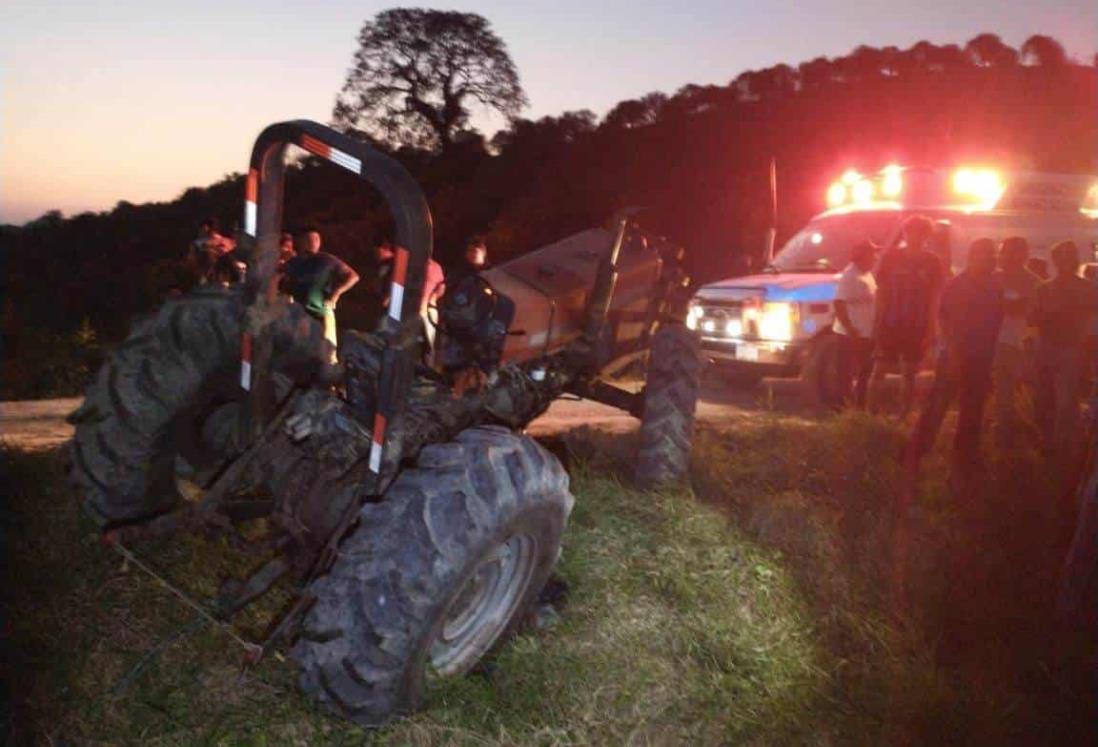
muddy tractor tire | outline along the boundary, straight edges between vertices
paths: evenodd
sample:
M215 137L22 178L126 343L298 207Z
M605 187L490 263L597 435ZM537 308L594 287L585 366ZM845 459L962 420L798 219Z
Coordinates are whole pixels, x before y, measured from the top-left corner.
M358 524L340 544L338 556L326 575L315 580L306 592L316 598L303 620L290 654L301 669L301 689L338 714L365 726L376 726L420 706L427 678L462 675L514 632L543 587L559 555L562 535L573 503L566 472L556 458L531 439L498 427L477 427L462 432L455 441L424 448L415 466L400 473L381 502L362 505Z
M206 479L243 448L238 435L238 406L244 394L238 383L243 302L240 289L206 285L177 300L169 301L155 313L134 323L128 338L110 354L86 392L84 403L68 418L76 427L70 447L70 480L91 517L103 525L148 517L172 506L179 498L177 478L182 471L191 481ZM301 363L310 356L323 356L323 326L291 305L277 325L276 349L298 374L308 368ZM289 390L290 377L278 374L278 389Z
M696 407L702 363L697 336L681 325L668 325L661 328L654 337L650 355L635 479L639 487L649 489L684 479L688 473Z

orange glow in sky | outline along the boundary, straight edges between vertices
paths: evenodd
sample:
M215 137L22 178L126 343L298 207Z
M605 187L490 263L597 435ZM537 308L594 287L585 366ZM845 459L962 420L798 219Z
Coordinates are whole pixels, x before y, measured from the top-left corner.
M380 10L400 3L341 0L247 3L236 0L151 0L109 3L7 0L0 11L0 223L20 223L55 207L70 215L86 210L107 210L119 201L173 200L188 186L204 186L245 167L252 139L270 121L303 117L325 121L351 59L360 23ZM920 39L960 43L981 31L992 30L1016 47L1032 32L1052 34L1074 55L1089 61L1098 47L1098 6L1091 0L1053 0L1035 5L1003 0L897 2L858 0L777 0L764 4L742 0L637 3L615 0L597 4L568 0L520 3L500 1L424 3L481 12L509 46L532 104L524 116L535 117L586 107L602 115L615 103L656 89L670 93L685 83L726 83L746 69L844 54L860 44L909 46ZM473 121L488 134L502 122L482 116Z

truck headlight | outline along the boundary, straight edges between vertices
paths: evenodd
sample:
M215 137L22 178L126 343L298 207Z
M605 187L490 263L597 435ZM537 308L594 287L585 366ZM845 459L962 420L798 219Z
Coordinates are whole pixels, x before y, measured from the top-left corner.
M761 313L758 318L758 329L759 337L764 340L785 341L792 341L796 322L796 309L793 303L781 302L769 302L764 304Z
M696 330L698 326L698 322L703 314L703 310L701 306L691 302L688 308L688 313L686 319L686 327L691 330Z

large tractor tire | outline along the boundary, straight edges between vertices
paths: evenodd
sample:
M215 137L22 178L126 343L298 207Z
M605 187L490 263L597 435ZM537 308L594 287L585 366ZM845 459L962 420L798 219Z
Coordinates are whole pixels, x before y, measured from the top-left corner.
M647 489L684 479L688 473L695 414L702 363L697 336L681 325L668 325L661 328L653 338L644 397L644 409L640 432L640 443L635 477L638 486Z
M70 478L90 515L104 525L152 516L179 500L178 477L180 472L195 481L207 478L244 447L238 436L238 406L244 394L238 383L243 302L240 290L204 285L182 298L168 302L152 315L135 322L128 338L112 352L87 390L83 405L68 418L76 427L70 447L71 465ZM276 326L276 353L300 375L308 369L303 360L324 355L322 325L291 305ZM290 379L279 375L279 387L286 392Z
M399 475L381 502L362 505L357 525L341 543L334 565L306 591L316 599L303 620L290 655L301 668L301 689L340 715L366 726L376 726L420 706L427 677L449 677L465 673L517 628L528 608L533 604L559 556L561 539L573 502L565 471L555 457L531 439L499 427L475 427L462 432L455 441L424 448L416 464Z

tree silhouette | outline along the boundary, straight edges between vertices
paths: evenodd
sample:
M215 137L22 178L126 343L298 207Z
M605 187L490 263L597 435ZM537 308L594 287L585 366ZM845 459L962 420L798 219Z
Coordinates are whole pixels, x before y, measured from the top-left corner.
M825 57L818 57L808 62L801 63L797 70L803 89L815 89L824 87L832 82L833 70L833 63Z
M879 49L865 45L859 45L845 60L844 68L845 76L848 80L867 79L875 78L881 75L885 60L884 51Z
M1008 67L1018 64L1018 52L1004 43L998 35L990 33L982 33L970 40L965 46L965 51L974 64L983 67Z
M338 127L390 145L448 149L455 141L457 134L468 126L471 104L476 103L513 119L527 102L515 67L502 40L492 30L488 21L478 14L410 8L384 10L361 27L354 62L335 104L332 118Z
M1033 35L1026 40L1021 47L1021 52L1023 60L1031 64L1035 64L1041 67L1063 67L1067 62L1067 55L1062 45L1054 39L1045 35Z
M654 123L659 118L662 109L669 98L664 94L657 91L646 95L639 99L633 99L622 101L609 111L604 120L605 126L612 129L627 129Z

